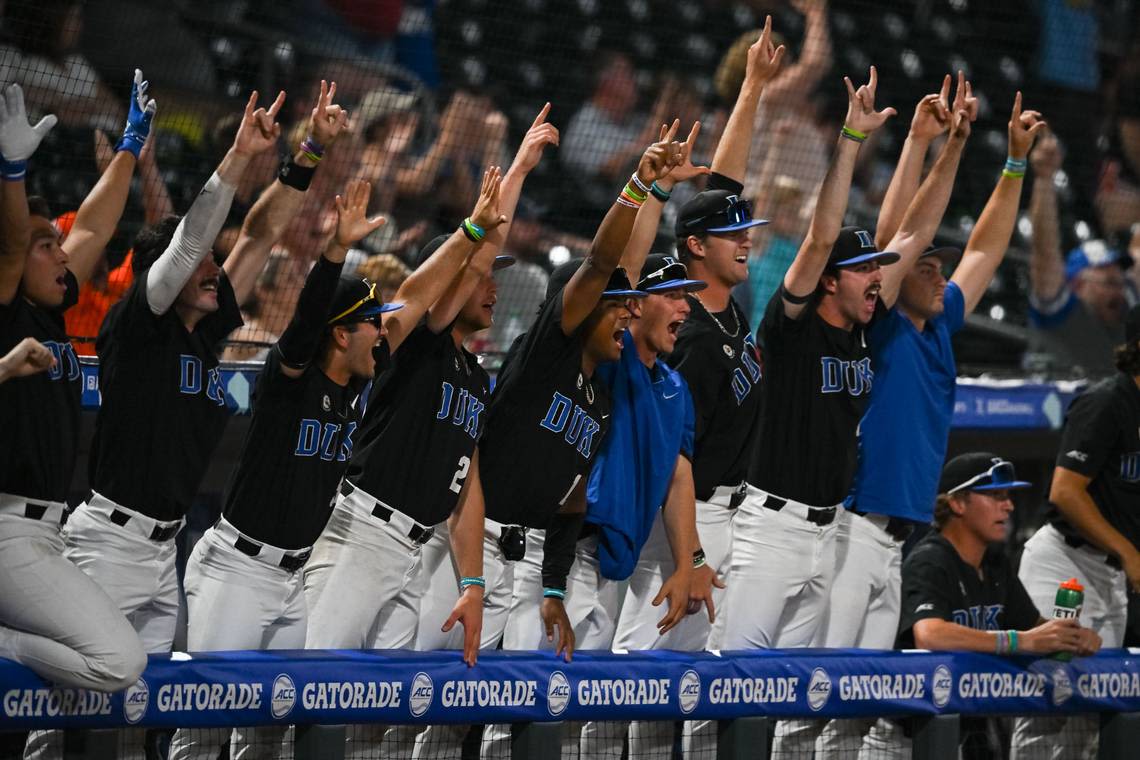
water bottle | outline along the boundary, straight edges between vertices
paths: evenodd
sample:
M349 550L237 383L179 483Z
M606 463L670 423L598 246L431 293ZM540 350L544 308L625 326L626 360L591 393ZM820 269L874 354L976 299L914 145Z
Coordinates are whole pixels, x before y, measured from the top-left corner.
M1052 615L1053 618L1064 618L1078 619L1080 614L1083 602L1083 587L1074 577L1059 584ZM1072 654L1065 652L1053 654L1054 659L1065 661L1070 661Z

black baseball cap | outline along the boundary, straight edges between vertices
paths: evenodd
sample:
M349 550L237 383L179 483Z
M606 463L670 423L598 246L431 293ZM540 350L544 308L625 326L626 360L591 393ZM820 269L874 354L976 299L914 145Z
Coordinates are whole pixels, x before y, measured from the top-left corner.
M939 493L950 494L963 491L1019 490L1031 487L1031 483L1017 480L1013 463L989 452L972 452L955 457L944 466L939 484Z
M1125 342L1131 344L1140 341L1140 303L1132 307L1127 313L1125 319Z
M962 256L962 250L952 246L938 246L931 244L921 253L919 258L936 257L940 259L944 267L952 268L956 267Z
M327 325L341 325L362 322L380 314L397 310L403 308L403 304L383 302L375 284L364 278L356 276L342 275L338 281L328 313Z
M875 245L873 236L867 231L859 227L850 226L842 228L829 256L826 267L828 269L847 267L870 261L877 261L882 265L888 265L897 262L900 258L900 254L893 252L879 251Z
M767 220L752 218L752 203L726 190L706 190L696 195L681 207L675 225L675 236L681 238L704 233L720 233L746 229L757 226L768 224Z
M637 290L652 294L677 289L681 289L687 292L694 292L705 289L707 285L705 281L689 279L685 265L672 256L661 254L650 254L643 265L637 285Z
M645 297L646 293L633 288L624 269L618 266L611 275L601 297L606 298ZM569 281L582 265L584 259L572 259L554 269L549 278L545 298L549 299L564 288Z
M451 236L451 234L444 234L434 238L422 247L413 261L412 269L417 269L429 259ZM517 262L515 257L510 255L502 254L496 256L493 266L493 270L499 270L510 266Z

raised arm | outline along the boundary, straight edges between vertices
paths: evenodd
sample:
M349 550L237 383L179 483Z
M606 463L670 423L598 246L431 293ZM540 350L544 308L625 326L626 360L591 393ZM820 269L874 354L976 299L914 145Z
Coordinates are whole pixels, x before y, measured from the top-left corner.
M485 172L480 194L469 220L475 231L470 233L467 220L402 284L393 300L402 304L404 308L384 314L383 317L389 351L394 352L454 280L458 271L475 249L477 241L470 239L469 235L482 236L506 221L506 217L500 213L498 204L501 178L499 167L490 167Z
M792 4L800 13L804 14L805 27L803 44L799 60L784 70L772 83L774 93L781 93L795 92L803 97L809 96L830 68L832 61L832 48L827 19L827 0L793 0Z
M931 142L950 126L949 93L951 77L946 74L939 93L925 95L916 106L910 129L882 203L877 221L875 242L880 249L886 249L888 243L894 236L910 203L918 189L925 160Z
M1021 172L1007 168L1003 171L982 213L971 234L963 257L952 277L952 281L958 284L964 296L965 314L970 314L976 307L1006 253L1016 220L1023 182L1024 167L1022 162ZM1047 126L1037 111L1022 111L1022 94L1017 92L1009 124L1008 157L1014 161L1024 162L1037 136Z
M785 46L774 47L772 41L772 22L770 14L766 19L760 38L749 49L747 54L745 79L716 149L712 163L712 171L742 183L745 176L756 110L765 86L777 74L785 52Z
M1045 304L1057 297L1065 284L1065 263L1062 255L1058 203L1054 181L1062 161L1061 149L1055 136L1046 133L1041 139L1033 153L1032 160L1034 178L1030 204L1030 218L1032 227L1031 255L1029 268L1031 293L1039 304Z
M849 99L847 115L832 161L821 187L807 236L783 280L783 303L785 314L794 320L802 312L807 299L815 290L831 250L840 232L846 210L852 177L859 148L866 135L881 127L896 112L892 107L875 112L875 94L877 87L877 71L872 65L868 84L860 86L856 91L849 77L844 77ZM787 295L796 300L789 301Z
M308 136L276 179L261 195L248 213L233 249L223 265L239 305L249 297L273 247L302 207L307 189L323 153L339 136L347 126L348 112L331 102L336 92L336 84L321 80L318 100L311 113Z
M552 124L545 122L551 107L547 102L525 135L512 164L502 180L499 191L498 207L501 215L506 216L508 221L487 232L483 242L462 268L443 295L429 309L427 322L429 329L438 334L451 324L481 279L492 271L494 261L509 233L510 221L513 217L525 178L538 163L546 146L558 144L559 132Z
M257 95L255 90L248 100L232 146L177 227L170 243L148 271L146 285L148 302L153 313L162 314L171 308L179 293L200 262L209 254L229 210L236 187L252 156L275 146L281 128L274 120L286 96L282 91L268 110L256 107Z

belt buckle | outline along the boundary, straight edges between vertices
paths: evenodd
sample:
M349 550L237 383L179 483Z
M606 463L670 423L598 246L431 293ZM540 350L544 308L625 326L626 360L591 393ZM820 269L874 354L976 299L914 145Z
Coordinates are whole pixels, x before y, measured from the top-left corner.
M422 528L416 525L409 531L408 538L417 546L422 546L428 542L434 535L434 528Z
M746 490L742 485L730 495L728 507L730 509L736 509L742 504L746 496Z

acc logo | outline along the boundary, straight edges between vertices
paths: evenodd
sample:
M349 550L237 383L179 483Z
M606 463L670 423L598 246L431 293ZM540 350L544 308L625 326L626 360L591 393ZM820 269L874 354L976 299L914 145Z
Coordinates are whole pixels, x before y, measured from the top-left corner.
M701 686L699 675L693 670L687 670L682 676L680 680L678 695L679 706L682 712L686 714L690 713L699 705Z
M571 694L570 686L567 677L560 671L556 671L551 674L548 684L547 701L548 712L554 717L564 712L569 702Z
M1059 707L1071 697L1073 692L1072 683L1066 668L1062 665L1058 665L1053 672L1053 680L1052 701L1054 705Z
M830 677L824 669L818 667L813 670L809 683L807 693L807 697L810 709L814 711L818 711L825 705L829 698L832 688Z
M279 719L288 715L294 707L296 696L295 684L288 674L279 674L273 682L271 704L271 713L274 718Z
M939 665L934 672L932 680L932 701L935 706L941 708L946 706L949 702L952 690L953 680L952 674L948 667L944 665Z
M124 694L124 718L130 724L138 723L145 714L149 701L149 688L145 680L139 678L133 685L127 688Z
M412 681L409 705L411 714L415 717L420 717L427 711L431 704L434 694L434 685L430 677L425 672L418 672Z

